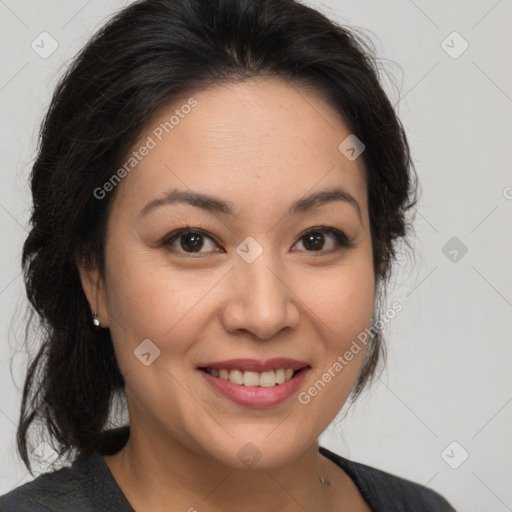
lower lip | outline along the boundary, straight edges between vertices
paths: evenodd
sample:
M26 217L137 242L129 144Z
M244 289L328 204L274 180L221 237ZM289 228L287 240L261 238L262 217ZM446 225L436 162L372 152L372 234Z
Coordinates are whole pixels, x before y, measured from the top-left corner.
M311 368L307 367L300 371L290 380L272 387L249 386L239 385L213 376L202 370L198 370L208 383L212 385L217 391L237 404L249 407L266 407L275 405L284 401L296 392L300 386L303 380Z

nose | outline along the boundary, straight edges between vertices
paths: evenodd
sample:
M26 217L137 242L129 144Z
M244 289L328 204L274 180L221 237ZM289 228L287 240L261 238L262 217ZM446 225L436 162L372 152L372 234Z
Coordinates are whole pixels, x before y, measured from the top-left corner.
M287 281L284 268L266 255L265 250L254 262L248 263L242 259L236 262L230 274L227 293L228 297L220 313L222 326L227 332L247 331L260 339L268 339L286 328L296 329L300 319L299 306L300 302L291 285Z

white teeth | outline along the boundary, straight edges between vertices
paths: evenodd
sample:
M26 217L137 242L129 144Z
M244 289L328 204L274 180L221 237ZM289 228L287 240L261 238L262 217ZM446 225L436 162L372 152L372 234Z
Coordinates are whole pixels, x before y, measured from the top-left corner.
M207 368L206 371L213 376L226 380L238 385L243 385L249 387L253 387L257 386L264 387L272 387L277 384L281 384L291 379L293 375L294 371L292 368L272 370L259 373L254 371L242 371L238 369L229 370L225 369Z
M260 383L260 376L257 372L251 371L245 371L242 375L243 383L244 385L249 387L258 386ZM234 372L231 372L230 376L230 380L231 382L235 382L236 384L240 384L240 382L232 380L232 375ZM242 372L239 372L235 370L238 374Z
M284 369L278 369L276 370L275 371L275 379L277 384L281 384L286 381L285 374L286 376L285 371Z
M275 385L277 383L274 370L263 372L259 375L259 386L264 387L271 387ZM258 373L255 373L256 377L258 377Z
M239 384L239 385L243 384L243 373L239 370L231 370L229 374L229 381L235 384Z

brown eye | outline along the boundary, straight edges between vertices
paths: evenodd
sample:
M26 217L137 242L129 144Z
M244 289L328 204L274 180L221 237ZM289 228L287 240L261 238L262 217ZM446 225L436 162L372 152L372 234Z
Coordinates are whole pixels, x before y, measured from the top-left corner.
M352 247L352 243L344 233L334 228L313 228L301 236L300 240L307 252L330 251L335 250L336 246L348 248ZM331 246L326 249L325 246L326 244Z
M325 234L321 232L312 232L303 237L304 241L304 247L308 250L312 250L317 251L322 249L325 243Z
M209 252L201 250L208 245L207 241L211 241L215 247L216 245L212 238L199 231L188 229L183 229L171 234L163 243L172 252L180 252L189 254L194 253Z

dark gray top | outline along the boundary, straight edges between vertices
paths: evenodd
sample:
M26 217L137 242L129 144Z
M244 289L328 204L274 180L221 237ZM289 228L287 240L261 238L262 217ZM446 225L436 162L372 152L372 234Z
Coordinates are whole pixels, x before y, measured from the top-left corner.
M0 497L0 511L11 512L64 512L97 512L102 511L135 512L119 487L100 453L95 452L88 456L74 461L72 465L53 472L44 474ZM428 488L369 466L346 459L320 446L318 451L344 470L353 480L373 512L456 512L442 496ZM119 429L126 438L127 427Z

